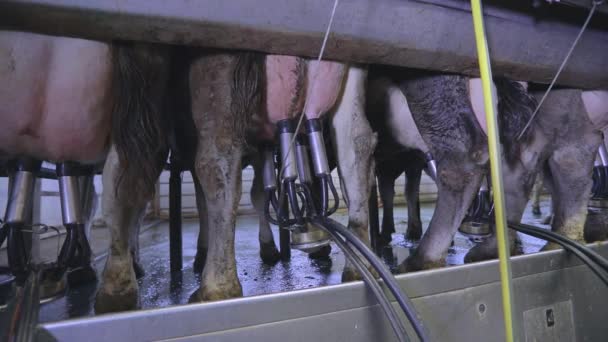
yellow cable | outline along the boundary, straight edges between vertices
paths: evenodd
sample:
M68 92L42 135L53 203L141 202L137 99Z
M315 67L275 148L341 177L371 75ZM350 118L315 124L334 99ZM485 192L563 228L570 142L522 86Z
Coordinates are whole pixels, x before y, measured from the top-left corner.
M499 263L506 341L510 342L514 341L512 307L512 292L511 273L509 255L509 243L506 230L505 205L502 179L500 146L498 140L498 131L493 98L492 78L489 55L485 33L481 4L481 0L471 0L472 11L475 35L484 99L485 112L487 124L488 141L494 204L494 208L499 257Z

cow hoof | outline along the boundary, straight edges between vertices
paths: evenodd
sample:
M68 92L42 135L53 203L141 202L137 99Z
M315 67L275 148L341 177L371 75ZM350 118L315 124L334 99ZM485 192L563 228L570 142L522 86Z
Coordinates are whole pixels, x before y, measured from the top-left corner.
M398 268L398 273L405 273L440 268L446 266L446 263L444 259L437 261L426 261L419 257L414 254L407 258Z
M319 248L319 249L313 252L308 254L308 257L311 259L316 260L329 259L332 250L331 245L328 244Z
M91 264L86 266L80 267L72 269L68 272L67 277L68 283L70 287L75 287L86 284L92 283L97 281L97 274L95 269Z
M281 258L281 256L279 252L274 243L275 242L272 242L268 243L261 243L260 246L260 258L262 259L263 263L269 265L273 265L277 263Z
M542 220L541 224L547 225L551 225L553 220L553 215L548 215Z
M240 285L221 289L210 289L206 287L201 287L196 290L190 297L188 303L194 303L211 301L224 300L226 299L242 297L242 289Z
M343 270L342 277L342 281L343 283L362 280L363 279L361 275L355 268L347 267ZM380 278L378 272L373 268L368 266L368 270L372 273L372 276L376 279Z
M542 215L541 211L539 206L533 206L532 209L532 214L537 217Z
M598 214L589 212L587 218L584 228L584 240L588 243L603 241L608 238L608 218L606 214L602 212Z
M138 288L130 288L125 290L121 289L121 291L111 292L103 287L98 290L96 297L94 309L96 314L100 314L114 312L134 310L139 308L139 303Z
M193 265L193 272L197 274L201 274L204 268L206 260L207 251L199 249L196 254Z
M384 230L380 235L378 239L378 244L381 246L388 246L392 241L392 233L384 233Z
M558 244L551 242L549 242L545 244L546 245L542 247L540 251L545 251L558 250L563 248Z
M477 262L494 259L498 258L497 251L495 248L486 248L483 244L480 244L473 246L465 256L464 263L470 263Z
M59 279L57 273L52 270L47 270L42 272L40 281L39 286L39 295L41 299L51 298L57 296L65 291L67 287L67 275L64 273Z
M145 275L145 271L141 265L140 264L140 263L134 260L133 262L133 266L136 278L136 279L140 279L144 277Z

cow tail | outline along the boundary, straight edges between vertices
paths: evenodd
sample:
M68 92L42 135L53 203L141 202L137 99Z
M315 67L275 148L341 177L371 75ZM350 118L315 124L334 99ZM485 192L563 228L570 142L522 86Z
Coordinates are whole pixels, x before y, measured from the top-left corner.
M118 178L115 184L117 190L123 182L129 185L129 191L134 191L143 196L148 196L152 194L160 171L166 160L168 153L168 119L165 114L164 105L166 94L169 69L169 53L168 48L157 45L125 42L114 42L112 46L112 62L113 68L112 83L113 99L111 140L118 155L120 165Z

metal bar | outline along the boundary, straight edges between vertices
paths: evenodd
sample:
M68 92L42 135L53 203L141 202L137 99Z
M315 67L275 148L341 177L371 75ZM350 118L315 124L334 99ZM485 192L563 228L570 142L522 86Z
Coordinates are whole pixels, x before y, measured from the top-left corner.
M375 172L374 173L373 181L368 205L369 209L369 224L370 244L375 251L378 247L377 244L380 234L379 212L378 203L377 178Z
M171 153L171 157L169 197L169 228L170 250L170 268L172 272L181 271L183 266L182 247L182 224L181 213L182 209L181 204L182 197L181 192L182 191L181 176L182 172L179 163L173 153Z
M589 9L593 6L593 2L597 0L563 0L554 2L556 4L570 5L571 6L580 7ZM608 4L604 1L602 4L598 5L597 10L599 12L608 13Z
M59 35L74 36L100 40L125 39L235 49L251 49L265 52L313 57L319 49L331 3L324 0L291 1L277 0L250 1L246 0L221 1L213 0L120 0L83 1L79 0L5 0L0 3L0 27ZM342 4L336 14L331 36L326 47L325 58L346 61L385 64L477 75L475 46L473 42L463 38L473 33L470 11L449 7L454 1L434 0L435 4L401 0L352 0ZM545 83L550 81L578 30L579 26L552 19L540 19L532 13L516 12L489 5L485 9L493 14L485 20L495 74L513 79ZM599 29L590 29L585 35L560 79L558 84L582 88L608 88L608 34Z
M44 324L41 328L49 338L43 340L70 341L74 340L101 341L162 340L166 339L214 341L285 341L296 335L298 340L315 341L393 341L390 329L373 297L362 282L352 283L206 303L120 313ZM433 341L497 341L503 339L499 276L496 271L498 260L405 274L396 277L400 287L409 294L428 328ZM603 299L608 298L608 288L602 285L588 268L564 251L560 250L513 257L514 288L522 295L515 298L517 311L516 320L520 326L528 325L524 322L540 308L544 319L545 309L556 308L563 303L571 306L570 315L556 317L554 332L558 332L558 325L565 324L569 329L565 335L536 340L545 341L600 341L605 339L605 319L608 315L608 307ZM533 331L520 329L515 337L521 341L532 340ZM608 256L608 242L589 246L604 256Z
M481 4L481 0L471 0L472 12L475 31L475 39L477 48L482 85L487 128L488 146L494 203L495 228L498 244L499 268L501 279L501 288L506 341L510 342L514 341L513 315L512 306L513 302L512 295L512 279L509 256L509 245L507 229L504 190L502 176L501 149L499 143L498 126L496 117L495 96L492 86L493 79L488 47L484 24L484 18Z

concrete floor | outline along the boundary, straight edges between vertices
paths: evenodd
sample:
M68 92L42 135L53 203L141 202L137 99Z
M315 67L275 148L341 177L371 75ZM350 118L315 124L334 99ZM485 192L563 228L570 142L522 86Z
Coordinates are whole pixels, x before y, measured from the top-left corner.
M263 264L259 257L257 217L253 215L244 215L237 218L236 248L238 275L243 287L244 296L248 296L336 284L340 284L342 271L344 264L344 255L332 244L331 260L318 261L309 259L306 253L294 250L290 261L277 263L271 266ZM199 286L199 277L192 272L192 264L196 251L196 240L198 232L198 221L184 221L183 226L184 268L181 273L171 275L169 268L168 222L149 222L142 230L140 239L141 251L141 260L147 275L139 280L141 308L154 308L172 305L186 304L190 295ZM91 315L96 284L92 284L69 290L67 295L42 306L40 313L40 322L46 322ZM392 247L382 251L381 255L390 268L394 268L408 256L410 248L415 247L417 243L403 239L403 234L407 225L407 212L405 207L395 208L395 224L397 233L393 235ZM97 264L98 274L102 270L109 241L109 233L107 228L96 228L92 230L94 252L97 256ZM450 249L447 261L449 265L462 264L464 256L473 243L466 237L457 233L454 245ZM544 243L540 240L522 235L525 254L538 251ZM41 241L42 254L48 258L56 254L57 238L50 238ZM423 204L421 209L423 224L426 230L433 212L434 204ZM524 214L524 222L541 226L541 219L533 216L529 207ZM331 217L344 224L347 222L346 212L342 211ZM549 202L545 198L542 202L543 215L549 212ZM5 263L5 253L1 253L0 265ZM275 228L275 241L278 241L278 233Z

